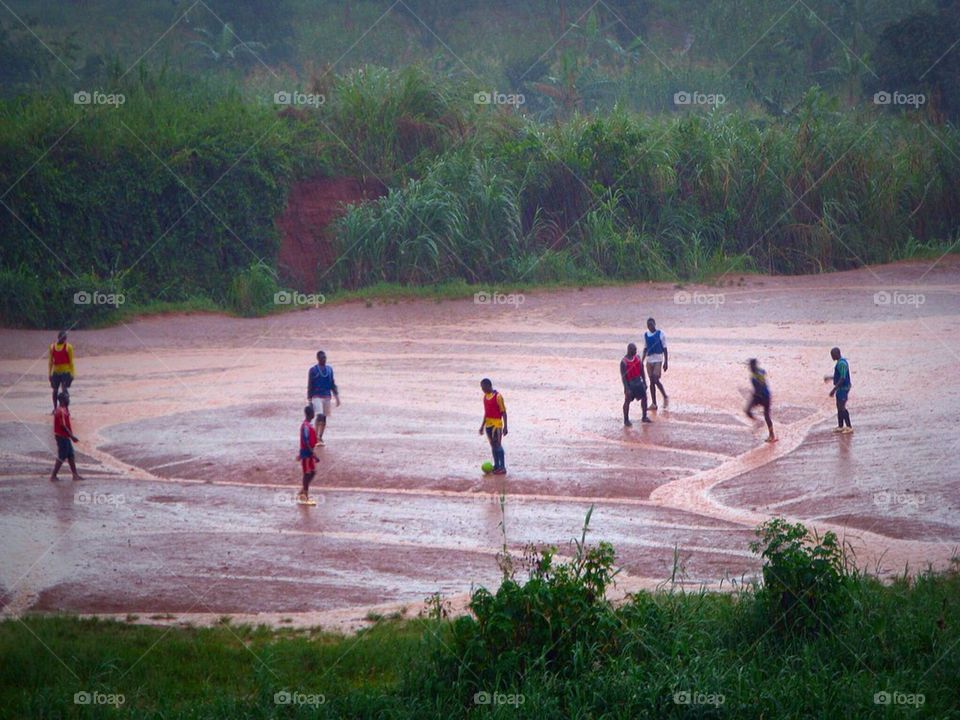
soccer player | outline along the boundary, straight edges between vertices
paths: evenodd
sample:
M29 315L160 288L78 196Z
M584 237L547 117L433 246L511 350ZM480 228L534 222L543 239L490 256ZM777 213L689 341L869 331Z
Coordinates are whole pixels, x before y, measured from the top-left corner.
M831 357L835 362L834 372L832 376L828 375L824 377L825 382L833 381L834 385L828 396L835 397L837 410L838 427L833 430L834 433L853 433L849 412L846 407L851 384L850 371L848 361L842 357L839 347L833 347L830 352Z
M78 438L74 435L72 430L69 409L69 394L65 391L58 395L59 405L54 412L54 432L58 453L54 468L49 481L54 482L58 480L57 475L64 461L68 462L72 475L73 481L81 481L85 479L79 475L76 467L74 449L72 443L79 442Z
M304 408L305 418L300 427L300 446L299 457L303 471L302 488L297 498L298 502L305 504L313 504L309 498L309 486L316 474L316 463L318 459L314 449L317 444L318 439L316 431L312 424L315 414L313 406L308 404Z
M623 418L625 427L632 427L629 417L630 403L634 400L640 400L642 409L642 423L651 423L647 413L648 409L646 395L647 390L642 361L637 354L637 346L633 343L628 343L626 355L620 362L620 373L624 389Z
M331 407L331 396L335 399L337 408L341 405L337 386L335 382L333 368L326 364L326 355L324 351L317 351L317 364L309 369L308 376L308 384L307 393L308 399L314 410L318 445L324 446L323 436L327 420Z
M74 360L74 351L72 345L67 342L67 330L61 330L58 335L57 341L49 346L48 357L48 377L52 389L53 411L57 409L58 398L61 391L67 392L75 375Z
M753 389L753 396L746 408L745 412L750 419L754 419L752 408L759 405L763 407L765 421L769 432L766 442L772 443L777 441L774 431L770 412L771 396L765 371L758 366L758 361L754 358L748 361L751 377L751 382Z
M491 380L484 378L481 382L481 388L483 392L484 416L480 427L479 434L486 434L491 447L494 463L493 474L501 475L506 474L504 450L502 446L502 439L508 434L507 413L502 395L493 388Z
M663 396L664 406L668 407L669 399L660 380L661 371L666 372L668 368L668 352L664 333L656 327L655 319L651 317L647 321L647 331L644 336L645 346L641 360L646 362L646 366L651 397L650 410L658 410L656 392L656 388L659 388Z

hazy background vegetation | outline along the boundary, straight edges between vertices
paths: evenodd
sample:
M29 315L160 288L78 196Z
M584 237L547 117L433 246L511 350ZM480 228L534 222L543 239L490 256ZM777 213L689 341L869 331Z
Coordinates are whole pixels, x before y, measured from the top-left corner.
M280 239L276 226L294 182L321 177L378 179L390 192L379 201L354 207L338 223L330 254L337 261L317 269L318 287L327 293L382 283L514 283L705 278L751 269L788 273L839 269L947 250L959 235L960 140L955 127L960 111L960 2L775 2L766 0L609 2L274 1L249 0L10 2L0 10L0 316L7 323L47 326L97 321L109 308L72 303L76 291L122 292L135 307L166 303L223 304L251 313L269 308L273 291L291 282L276 266ZM77 103L76 92L121 94L124 103ZM307 93L291 106L276 102L278 93Z

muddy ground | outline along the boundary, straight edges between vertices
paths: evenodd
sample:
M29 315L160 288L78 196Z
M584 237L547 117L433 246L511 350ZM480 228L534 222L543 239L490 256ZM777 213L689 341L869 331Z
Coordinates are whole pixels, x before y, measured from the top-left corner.
M775 513L842 534L861 566L884 575L946 566L960 547L960 440L956 428L960 396L960 257L905 263L830 275L789 278L731 276L722 287L657 285L526 293L522 302L412 301L342 304L250 320L208 315L154 317L107 329L70 333L78 357L72 411L85 484L48 481L54 451L45 351L53 332L0 330L0 605L4 614L58 610L200 621L228 614L266 622L352 627L372 611L415 610L427 595L439 591L459 608L471 587L498 583L497 553L505 543L518 554L526 544L554 544L567 554L590 505L595 506L588 538L613 542L623 569L617 592L674 582L722 590L755 577L760 564L747 548L756 525ZM667 336L671 362L663 380L672 402L652 414L654 424L623 428L618 363L627 341L639 341L648 315L654 315ZM331 416L314 491L320 504L307 509L291 503L298 485L297 432L305 399L306 373L318 348L327 352L344 400ZM484 476L478 468L490 455L477 431L482 413L478 381L491 376L509 406L508 476ZM749 379L743 361L754 356L769 371L779 443L769 445L741 412ZM839 345L851 364L854 385L849 405L856 433L834 435L835 411L822 375L832 372L832 345Z

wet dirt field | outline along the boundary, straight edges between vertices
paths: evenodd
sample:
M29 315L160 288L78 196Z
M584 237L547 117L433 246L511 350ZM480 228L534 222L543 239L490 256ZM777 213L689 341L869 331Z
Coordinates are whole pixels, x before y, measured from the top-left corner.
M48 481L54 450L45 350L56 333L0 330L0 607L4 614L57 610L201 621L228 613L261 621L354 626L372 609L414 608L436 591L460 607L471 587L498 583L496 555L505 543L518 554L526 544L554 544L567 556L590 505L594 506L588 539L613 542L622 568L618 593L673 582L716 589L752 579L760 565L747 549L755 526L775 513L844 535L861 566L884 575L947 565L960 547L960 257L907 263L823 276L784 278L730 276L722 287L655 285L528 293L521 304L411 301L342 304L250 320L200 315L149 318L102 330L72 332L79 374L70 392L83 484ZM656 317L668 340L670 367L662 378L672 402L652 414L653 424L623 428L618 363L628 341L640 342L648 315ZM306 374L317 349L327 351L344 403L332 412L313 490L317 507L296 506L298 429L305 400ZM508 476L484 476L478 468L490 455L478 432L482 411L479 379L489 375L507 402L510 432L505 442ZM768 445L742 412L749 381L744 361L755 355L769 374L779 443ZM835 436L835 408L822 377L833 371L828 349L835 344L850 361L853 383L849 405L856 433Z

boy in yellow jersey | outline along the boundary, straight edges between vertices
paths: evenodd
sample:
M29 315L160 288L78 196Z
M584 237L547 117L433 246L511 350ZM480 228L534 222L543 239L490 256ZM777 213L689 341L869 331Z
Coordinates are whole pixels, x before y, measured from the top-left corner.
M491 447L494 463L493 474L501 475L506 474L504 451L502 445L502 439L508 433L507 420L507 413L503 398L498 391L494 390L490 379L484 378L481 382L481 388L484 394L484 417L478 434L486 434Z
M61 391L67 392L75 375L74 360L74 353L72 345L67 342L67 333L65 329L59 332L57 342L50 345L48 353L48 378L52 388L53 408L54 413L58 405L58 397Z

